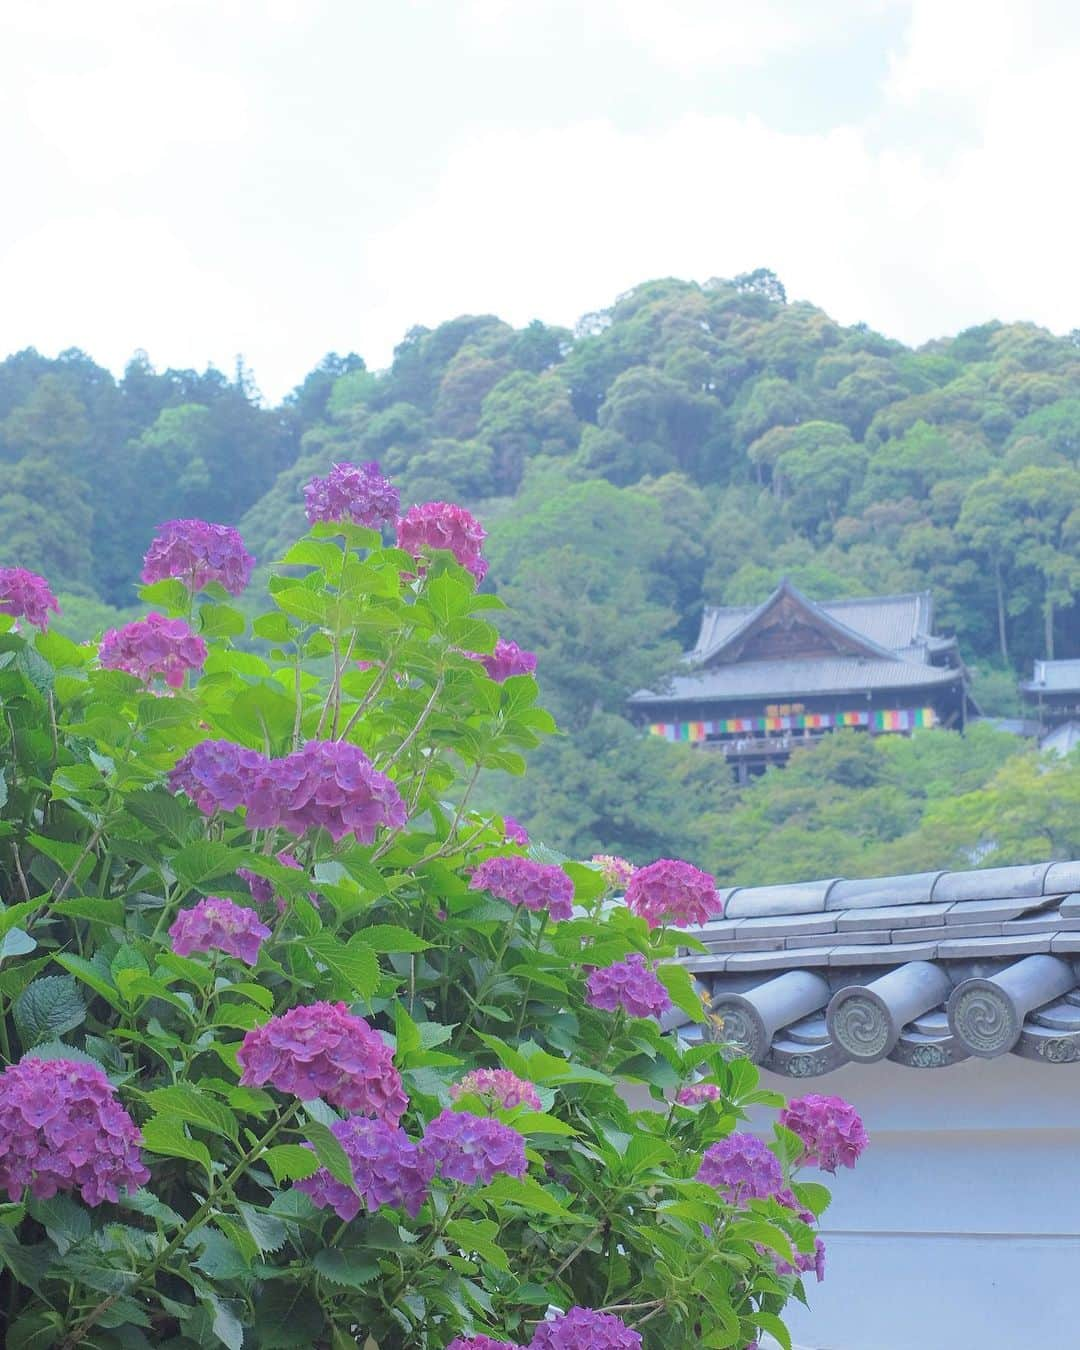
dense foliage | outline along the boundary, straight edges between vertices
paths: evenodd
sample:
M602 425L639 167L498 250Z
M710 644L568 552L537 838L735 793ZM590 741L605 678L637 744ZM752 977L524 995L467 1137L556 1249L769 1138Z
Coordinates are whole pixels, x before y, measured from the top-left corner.
M51 596L40 576L0 567L0 883L7 901L0 918L0 1296L10 1350L365 1346L365 1350L587 1350L591 1347L750 1346L763 1328L789 1344L780 1314L807 1271L823 1274L824 1250L812 1227L829 1196L798 1169L853 1164L867 1140L846 1103L813 1095L784 1107L769 1144L737 1127L748 1109L785 1106L712 1039L694 1047L663 1033L656 1019L676 1005L689 1020L707 1021L684 967L672 964L676 926L719 912L714 880L688 863L663 859L635 873L617 858L581 865L526 842L519 825L469 806L479 772L519 773L523 754L554 728L521 652L497 654L501 600L476 588L483 531L463 509L432 506L398 524L398 548L363 526L325 521L328 510L359 519L377 496L379 524L394 505L374 471L325 484L308 498L319 525L285 552L251 625L233 604L252 562L237 531L190 518L171 521L147 551L143 598L156 612L83 646L47 629Z
M0 364L0 561L45 569L63 591L65 632L88 635L133 603L139 560L160 521L178 515L239 522L260 564L277 557L304 522L300 486L338 460L379 461L400 485L403 506L439 497L482 506L491 531L489 585L514 604L513 638L538 655L549 702L566 734L538 751L531 774L505 801L566 849L607 847L642 860L668 850L710 861L718 814L730 809L726 766L675 746L642 745L622 716L625 694L656 679L694 635L702 604L759 601L785 572L815 598L932 588L941 629L957 632L985 712L1015 712L1015 680L1036 656L1080 656L1080 345L1029 324L993 322L912 350L861 325L845 328L808 303L788 303L776 277L761 272L699 285L670 279L644 283L571 332L534 323L518 331L493 316L465 316L407 333L387 371L373 374L356 355L327 357L276 410L259 405L247 373L157 372L139 355L118 382L79 351L50 361L29 350ZM736 872L753 860L728 854Z

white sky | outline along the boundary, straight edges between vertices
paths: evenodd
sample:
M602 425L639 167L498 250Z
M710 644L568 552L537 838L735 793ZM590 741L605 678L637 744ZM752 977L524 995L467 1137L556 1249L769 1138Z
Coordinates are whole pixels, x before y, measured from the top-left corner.
M242 352L267 397L278 399L329 350L355 350L380 368L408 327L468 312L495 312L517 325L536 317L568 325L637 282L665 274L702 279L771 266L793 297L813 300L845 323L860 320L913 343L991 318L1029 318L1062 332L1080 325L1078 116L1080 5L1073 0L96 0L6 0L0 54L0 355L32 344L49 355L74 344L117 371L138 346L158 365L231 367Z

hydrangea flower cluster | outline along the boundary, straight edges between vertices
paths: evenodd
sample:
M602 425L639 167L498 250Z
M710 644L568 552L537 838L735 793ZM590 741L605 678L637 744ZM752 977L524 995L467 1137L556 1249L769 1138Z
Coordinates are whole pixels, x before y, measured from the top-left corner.
M705 1152L696 1179L714 1187L728 1203L740 1205L753 1198L762 1199L780 1193L783 1183L780 1165L774 1154L755 1136L745 1133L736 1132L711 1145Z
M780 1123L795 1133L803 1142L805 1150L801 1162L816 1163L823 1171L835 1173L837 1166L853 1167L869 1142L861 1117L853 1106L840 1097L815 1094L810 1094L791 1100L781 1113Z
M19 1201L26 1186L36 1198L49 1199L59 1191L78 1190L85 1203L93 1207L106 1200L116 1203L122 1190L134 1190L149 1181L150 1173L141 1160L139 1130L118 1100L104 1072L94 1064L66 1059L44 1060L28 1058L7 1067L0 1076L0 1185L12 1202Z
M609 888L616 890L625 890L637 870L635 866L618 855L596 854L591 859L592 863L598 866Z
M529 835L526 829L513 816L504 816L504 838L509 842L525 848L530 844Z
M347 1111L375 1116L395 1125L408 1105L390 1048L364 1020L348 1012L345 1003L318 1002L293 1008L246 1034L236 1055L243 1071L240 1083L246 1086L263 1086L268 1083L279 1090L309 1101L319 1097Z
M286 912L287 900L274 892L272 880L245 868L237 868L237 876L247 884L253 898L257 904L268 905L273 901L278 915ZM303 867L294 854L285 849L276 854L275 861L290 869L303 871ZM317 892L308 892L308 899L318 909L319 901Z
M245 802L258 776L265 771L270 761L259 752L222 740L207 740L197 744L180 759L168 775L170 790L175 793L184 792L205 816L212 816L216 810L234 811Z
M609 1012L621 1007L631 1016L640 1017L658 1016L671 1007L670 995L640 953L631 953L624 960L593 970L586 979L587 1001L594 1007Z
M464 1095L478 1095L496 1109L511 1110L524 1104L534 1110L541 1110L541 1103L534 1086L506 1069L479 1068L466 1073L459 1082L451 1087L450 1094L454 1100Z
M470 512L459 506L441 501L412 506L397 522L397 544L419 560L426 550L448 550L453 554L459 564L473 574L477 581L482 581L488 569L488 564L482 555L482 546L487 533Z
M181 689L187 671L200 671L207 658L207 646L202 638L194 634L186 622L180 619L170 619L157 613L151 613L145 618L106 632L100 646L100 660L103 668L121 670L138 678L148 685L159 675L170 688Z
M681 926L701 924L722 913L722 903L717 893L715 878L683 861L662 859L637 870L628 883L625 896L627 905L633 913L645 919L651 929L665 923L673 923Z
M537 658L534 653L523 650L517 643L498 637L493 653L486 655L476 655L475 659L479 660L490 678L501 685L508 677L532 673L536 670Z
M815 1237L815 1247L813 1253L794 1252L795 1265L790 1264L766 1248L758 1247L759 1253L772 1257L777 1275L788 1275L815 1271L817 1282L823 1282L825 1275L825 1260L826 1252L825 1245L820 1237Z
M715 1084L704 1082L697 1082L681 1088L677 1094L676 1100L678 1104L686 1106L695 1106L713 1102L720 1098L720 1090Z
M331 1207L342 1221L351 1221L363 1207L372 1212L385 1205L403 1209L414 1218L426 1200L435 1165L426 1152L411 1141L401 1128L378 1119L352 1116L335 1122L329 1127L350 1160L356 1189L337 1181L327 1169L321 1168L310 1177L295 1183L296 1189L308 1194L319 1208Z
M571 919L573 911L573 882L560 867L515 856L501 856L488 859L476 868L469 883L471 890L484 890L512 905L521 906L537 912L547 910L551 917L558 921Z
M181 911L168 930L174 953L187 958L193 952L220 950L252 966L257 964L260 946L271 934L271 929L261 922L254 911L221 897L208 896L189 909Z
M537 1328L528 1350L639 1350L643 1343L640 1333L631 1329L616 1315L594 1311L580 1307L574 1307L554 1320L541 1323Z
M241 536L235 528L196 519L180 519L167 522L160 527L145 556L142 577L144 584L174 578L179 580L194 594L212 582L218 582L233 596L239 595L249 583L255 560L246 550Z
M426 1126L422 1146L429 1157L433 1159L442 1178L469 1184L488 1184L501 1172L517 1178L523 1176L527 1169L524 1138L508 1126L490 1117L480 1117L471 1113L444 1110Z
M376 771L364 751L348 742L314 740L286 756L268 761L253 781L246 796L247 824L254 829L281 826L298 836L315 827L325 828L336 843L351 832L361 844L371 843L380 825L401 829L407 818L405 805L396 786L386 775Z
M21 618L42 631L47 631L49 620L49 611L60 613L60 607L46 580L40 575L20 567L0 567L0 612L15 618Z
M375 530L397 518L400 507L400 495L396 487L382 475L377 462L368 462L358 466L347 462L334 464L326 478L313 477L304 489L305 513L309 522L349 522Z
M482 1334L472 1337L455 1337L449 1344L446 1350L520 1350L517 1346L512 1343L494 1339Z

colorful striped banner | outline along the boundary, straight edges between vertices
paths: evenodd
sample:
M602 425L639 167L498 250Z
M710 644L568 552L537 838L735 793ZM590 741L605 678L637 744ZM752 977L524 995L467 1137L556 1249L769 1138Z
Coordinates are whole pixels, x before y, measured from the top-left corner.
M675 723L658 722L649 725L649 733L673 742L700 743L709 737L797 730L822 730L837 727L866 727L883 732L902 732L936 726L937 719L933 708L894 710L860 710L837 713L806 713L791 715L714 719Z

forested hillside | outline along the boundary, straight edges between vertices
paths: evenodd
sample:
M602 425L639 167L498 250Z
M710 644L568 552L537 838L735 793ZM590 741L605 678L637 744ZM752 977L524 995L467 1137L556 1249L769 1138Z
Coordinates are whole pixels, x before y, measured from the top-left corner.
M141 353L118 380L77 350L51 361L28 349L0 363L0 560L42 570L62 593L68 631L77 635L113 621L112 607L132 606L139 563L157 522L189 514L239 524L250 549L266 562L302 524L301 484L334 461L376 459L401 486L403 502L448 498L470 506L489 528L490 583L514 606L514 638L538 653L545 694L566 734L539 752L515 806L539 835L567 848L692 856L740 880L958 863L975 847L986 860L1080 849L1077 827L1016 803L1078 794L1072 765L1039 775L1030 750L988 730L964 740L939 731L902 744L838 736L736 799L721 758L640 737L620 715L626 693L659 677L693 637L703 603L759 601L785 572L815 598L932 588L937 600L937 630L957 633L986 712L1012 711L1016 676L1037 656L1080 656L1080 332L1061 338L1030 324L993 322L912 350L861 325L844 328L809 303L788 304L778 278L763 270L725 282L646 282L570 331L534 323L519 331L493 316L465 316L406 334L387 372L370 372L360 356L328 356L278 408L263 407L247 373L156 371Z

